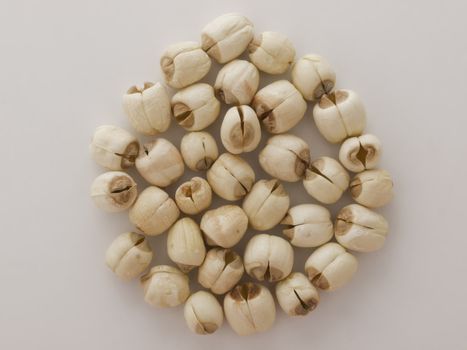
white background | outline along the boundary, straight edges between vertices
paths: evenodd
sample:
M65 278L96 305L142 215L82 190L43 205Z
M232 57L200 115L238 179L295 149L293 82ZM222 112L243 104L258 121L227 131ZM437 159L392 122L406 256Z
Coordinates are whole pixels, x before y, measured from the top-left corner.
M0 87L1 145L0 338L0 349L232 349L285 348L336 349L466 349L467 280L466 223L467 140L466 136L467 26L465 1L265 1L125 1L4 1L0 4ZM382 251L359 256L360 269L350 284L335 293L322 293L322 303L307 318L287 318L279 309L276 324L268 333L239 339L227 325L212 337L193 336L185 326L181 308L157 310L144 303L139 283L122 283L104 266L104 251L116 235L132 228L125 215L104 214L94 207L88 193L93 178L103 171L89 157L88 146L94 127L110 122L130 129L121 107L121 96L131 84L161 80L158 60L165 46L181 40L198 40L203 25L220 14L234 11L245 14L254 22L257 31L274 30L287 34L296 46L298 56L311 52L325 55L336 69L339 87L355 89L365 101L369 121L367 130L379 136L385 147L381 165L393 174L396 193L394 201L381 211L391 223L391 232ZM294 131L310 143L313 156L336 156L338 148L327 146L314 128L310 107L303 121ZM299 183L287 185L294 204L312 202ZM151 241L156 252L155 264L166 262L164 235ZM174 124L165 136L178 145L183 130ZM302 248L297 255L295 270L300 271L310 251ZM213 81L217 67L213 67L208 81ZM246 157L257 167L255 155ZM218 123L209 130L217 135ZM257 168L257 178L266 176ZM246 237L237 250L242 251ZM349 200L342 201L333 212Z

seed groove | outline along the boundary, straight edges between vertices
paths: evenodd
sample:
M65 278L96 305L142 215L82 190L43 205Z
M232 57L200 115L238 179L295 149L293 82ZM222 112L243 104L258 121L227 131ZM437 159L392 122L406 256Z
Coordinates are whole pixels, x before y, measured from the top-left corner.
M296 290L295 289L293 290L295 295L299 301L302 307L305 311L308 311L311 307L311 306L304 302Z
M356 157L366 168L366 164L368 153L368 151L364 148L362 144L360 143L359 151L358 152L356 156Z
M134 186L129 185L123 188L116 189L111 191L112 194L116 194L121 193L127 191L128 191Z
M310 165L309 168L310 170L320 176L321 176L330 182L333 183L333 182L330 178L325 175L318 169L312 165Z

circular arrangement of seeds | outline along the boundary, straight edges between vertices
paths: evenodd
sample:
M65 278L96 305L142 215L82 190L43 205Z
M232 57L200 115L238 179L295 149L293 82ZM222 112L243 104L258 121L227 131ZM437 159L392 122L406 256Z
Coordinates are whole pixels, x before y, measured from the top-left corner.
M135 132L153 137L166 132L173 120L187 131L178 148L168 140L160 137L141 145L136 137L120 127L105 125L96 128L90 147L93 159L109 171L97 177L92 184L91 195L97 207L109 212L129 211L129 220L140 233L132 232L121 234L111 244L106 253L106 264L123 281L140 277L145 301L155 307L173 307L184 303L184 315L189 330L199 334L212 334L223 324L224 315L232 329L241 336L268 330L275 321L276 308L273 293L282 311L291 316L304 315L317 308L320 299L318 290L331 291L344 286L356 272L358 264L353 252L371 252L383 247L389 226L384 217L372 210L386 205L393 196L393 183L389 172L378 168L382 145L375 135L365 134L366 114L362 101L354 91L335 88L336 76L330 64L321 56L309 54L295 60L295 49L289 39L280 33L266 32L255 35L251 21L239 14L226 14L215 19L202 30L201 42L181 42L168 47L159 62L167 85L178 90L171 98L162 83L144 83L143 87L132 86L123 97L123 107ZM328 157L312 159L307 141L287 132L302 120L308 107L308 102L312 102L314 123L321 134L329 143L340 144L339 160ZM317 204L302 204L290 207L290 197L281 182L302 182L305 190L315 201L327 205L336 203L348 189L355 203L342 207L333 223L329 209ZM176 266L159 265L149 269L154 253L146 237L158 235L167 232L167 255ZM256 180L254 169L239 154L255 151L266 133L272 134L258 156L260 166L271 178ZM233 106L224 115L219 134L225 153L220 154L215 138L203 130L215 122L221 113L221 103ZM281 224L283 237L266 233L256 234L250 238L242 255L233 249L249 229L268 231ZM302 272L293 272L294 247L313 248ZM184 174L185 166L201 175L179 185L173 199L162 189L176 182ZM290 68L291 80L278 80L258 90L261 72L272 75L286 73ZM224 65L219 71L214 86L198 82L210 72L212 59ZM133 178L122 170L134 166L149 186L140 192ZM197 268L197 281L204 290L191 294L188 273ZM214 194L227 201L242 201L241 205L225 205L210 209ZM275 283L272 293L261 281ZM247 50L249 60L236 59ZM250 282L240 283L245 273L250 277ZM189 216L201 214L200 223ZM349 172L356 173L351 180Z

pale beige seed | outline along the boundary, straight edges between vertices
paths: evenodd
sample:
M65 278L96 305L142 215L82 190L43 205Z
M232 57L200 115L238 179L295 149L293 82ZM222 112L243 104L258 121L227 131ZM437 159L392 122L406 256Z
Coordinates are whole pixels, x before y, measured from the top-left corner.
M189 131L198 131L206 128L216 120L220 112L220 103L216 98L214 94L214 90L210 85L202 83L197 83L178 91L172 98L171 102L172 110L175 120L180 126Z
M141 274L148 267L152 260L153 256L153 252L148 242L144 236L133 232L129 232L120 235L115 239L106 251L106 264L117 276L123 280L129 280L134 278Z
M129 220L140 230L150 236L159 235L168 229L178 219L180 212L176 204L169 196L166 192L159 188L154 186L150 186L143 190L139 195L129 213Z
M305 173L305 177L303 180L303 184L308 194L318 201L325 204L332 204L338 201L349 186L350 177L348 173L342 165L337 161L328 157L320 157L312 162Z
M131 176L123 172L116 171L112 171L99 175L93 182L91 188L91 197L97 207L108 212L120 212L129 208L134 202L137 196L137 185Z
M287 237L292 245L299 247L317 247L331 240L333 236L333 224L331 220L331 215L328 209L319 205L311 204L302 204L294 207L290 208L285 218L281 221L281 225L283 225L282 233Z
M218 74L214 86L215 91L220 100L227 104L240 105L250 104L259 86L259 73L256 67L248 61L242 60L235 60L222 67Z
M259 162L264 171L273 177L283 181L292 182L298 181L304 177L310 162L310 150L308 144L300 138L291 134L282 134L271 137L259 155Z
M257 116L254 110L250 106L245 105L230 108L227 112L222 123L220 131L221 139L224 146L231 154L238 154L255 150L261 139L261 127Z
M164 265L153 266L147 274L140 278L144 293L144 300L151 305L157 307L174 307L184 303L189 296L190 292L188 276L175 267Z
M167 240L167 252L170 259L184 272L189 272L194 268L201 265L204 260L206 254L206 250L200 228L196 222L190 218L186 217L177 221L169 230Z
M121 170L126 169L134 165L136 157L138 156L139 148L139 144L136 138L128 132L120 127L109 125L103 125L96 128L89 147L92 158L100 165L110 170Z
M266 73L273 74L281 74L287 71L294 59L295 55L295 50L291 41L283 34L275 32L266 31L255 36L248 47L249 57L252 63L260 70Z
M318 55L308 54L296 61L292 67L291 75L292 77L292 81L296 88L301 92L305 99L312 101L317 101L325 94L329 94L334 88L336 80L336 74L326 59Z
M184 307L184 316L188 327L193 333L201 335L207 335L213 333L223 325L223 311L221 306L217 299L211 293L204 291L198 291L190 296L187 300Z
M211 65L211 60L207 54L202 49L200 44L196 42L188 41L174 44L168 47L162 56L160 62L161 69L164 74L167 84L174 88L180 89L190 85L200 80L209 72Z
M246 49L253 37L253 24L245 17L239 14L233 13L229 13L218 17L209 23L203 28L201 40L203 50L207 52L209 56L215 59L218 63L223 64L232 60L241 55Z
M353 137L346 140L341 146L339 153L339 160L349 171L356 172L361 172L365 170L374 168L378 165L381 154L381 144L379 140L376 136L369 134L365 134L358 137Z
M143 134L152 136L164 132L169 128L171 120L171 114L170 99L165 88L159 83L144 82L143 87L131 86L123 97L123 108L128 117L130 123L135 130Z
M244 235L248 226L248 218L243 210L239 206L233 205L226 205L208 211L204 214L201 220L200 226L206 238L206 242L210 245L216 245L225 248L230 248L237 244Z
M281 183L276 179L272 179L270 180L259 180L252 188L250 192L245 198L243 202L243 209L248 217L251 227L257 230L265 231L275 227L283 219L286 214L290 204L290 199L288 194Z
M341 209L336 218L335 232L335 236L338 242L343 246L351 250L359 252L371 252L380 249L384 244L389 228L388 223L383 216L358 204L351 204Z
M186 165L193 171L204 171L209 169L218 157L218 148L215 140L208 132L191 132L182 137L180 149L182 156Z
M317 128L326 140L332 143L338 143L343 141L349 137L361 135L366 126L366 113L362 101L356 93L350 90L336 90L336 91L323 95L317 104L313 107L313 115Z
M370 208L376 208L381 207L390 202L393 196L393 182L391 176L387 171L379 169L367 170L356 175L350 184L350 191L353 199L360 204Z
M259 234L252 237L245 248L244 259L244 264L246 272L251 276L260 281L266 280L271 282L275 282L286 278L290 273L293 267L294 255L293 249L289 242L278 236L263 234Z
M227 294L224 299L224 310L227 321L234 331L239 335L243 336L265 331L269 329L273 326L275 319L275 304L272 295L268 289L262 285L251 283L245 283L236 286L232 291Z
M287 278L277 283L275 289L278 302L284 312L290 316L303 316L308 314L316 308L320 300L318 292L316 289L304 274L295 272L290 274Z
M220 197L226 200L235 201L244 197L251 189L255 180L255 174L252 168L245 160L238 156L227 153L222 153L207 172L207 179L213 191Z
M233 250L215 247L209 250L203 263L198 270L198 282L205 288L209 289L216 294L224 294L233 288L239 281L243 275L244 271L244 266L241 257Z
M349 282L357 270L358 264L357 259L351 254L346 251L344 247L337 243L327 243L314 251L309 257L305 264L305 271L310 281L317 287L323 290L332 291L340 288Z
M186 214L192 215L196 215L210 207L212 200L212 191L210 186L208 182L204 179L200 177L194 177L190 180L180 185L176 191L175 196L175 200L180 210Z
M264 87L257 92L252 102L252 106L255 110L265 129L272 134L278 134L286 132L298 124L305 114L307 108L307 104L299 91L288 80L278 80Z
M166 187L178 180L184 174L184 163L181 155L177 148L169 141L163 138L158 138L153 141L144 144L135 162L137 170L144 179L151 184L161 187Z

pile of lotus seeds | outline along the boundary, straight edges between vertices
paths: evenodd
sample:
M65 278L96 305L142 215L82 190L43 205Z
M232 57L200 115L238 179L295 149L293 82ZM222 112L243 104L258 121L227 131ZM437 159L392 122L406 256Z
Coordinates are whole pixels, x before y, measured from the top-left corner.
M120 127L106 125L96 128L90 147L95 162L111 171L99 175L92 184L91 194L96 206L111 213L129 209L129 221L143 234L131 232L117 236L106 252L106 264L122 280L136 279L148 269L153 257L153 251L144 235L155 236L168 231L167 252L175 266L161 265L153 267L140 278L145 300L155 307L174 307L184 303L184 315L189 329L198 334L212 334L222 325L224 316L236 334L245 335L268 330L275 321L275 303L271 290L256 282L239 283L245 271L254 281L275 282L275 296L281 309L290 316L304 315L315 309L319 302L319 290L332 291L345 285L357 270L357 260L351 252L372 252L383 246L389 226L384 217L372 210L388 203L392 197L393 182L388 172L377 168L382 147L377 137L363 133L366 125L365 109L358 95L352 90L334 90L336 77L329 63L321 56L310 54L295 60L295 49L288 38L276 32L253 33L253 24L241 14L226 14L215 19L202 30L201 42L181 42L168 47L159 62L167 85L178 90L171 98L162 84L145 83L143 88L132 86L123 97L124 109L135 131L148 136L159 135L169 128L172 118L187 131L181 142L180 151L169 140L159 137L141 146L133 135ZM325 156L311 161L309 147L304 140L287 132L304 117L308 101L314 102L313 117L320 134L332 144L340 143L339 161ZM302 182L307 193L322 204L336 203L347 189L356 203L341 208L333 224L328 208L315 204L302 204L290 208L290 198L280 181ZM259 152L259 163L271 179L256 179L253 169L239 154L256 150L262 136L262 128L270 134L266 146ZM222 102L232 106L223 117L220 138L227 152L220 155L215 139L204 130L219 117ZM249 227L266 232L281 223L283 237L266 233L254 235L247 244L243 256L232 249L242 238ZM183 175L185 166L196 172L206 173L206 177L195 177L179 186L173 199L162 188L171 185ZM292 272L295 247L315 248L305 263L304 272ZM285 73L291 68L291 81L277 80L258 91L260 71L272 75ZM219 70L214 86L199 82L211 69L211 59L225 65ZM139 192L133 178L121 170L134 166L150 186ZM243 200L242 205L225 205L210 210L213 193L227 201ZM188 272L197 267L197 282L206 290L191 294ZM203 213L199 224L188 216ZM237 59L247 49L250 61ZM223 308L214 294L223 297ZM348 171L357 173L351 180Z

